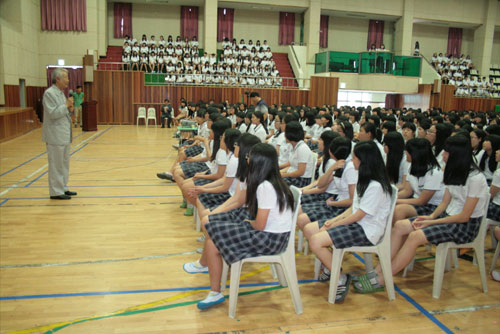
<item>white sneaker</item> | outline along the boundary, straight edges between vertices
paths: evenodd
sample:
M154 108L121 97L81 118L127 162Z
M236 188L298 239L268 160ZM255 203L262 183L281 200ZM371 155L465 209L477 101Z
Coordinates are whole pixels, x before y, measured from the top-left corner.
M220 292L210 291L210 292L206 298L198 303L197 307L202 310L207 309L213 306L223 302L225 299L224 295Z
M183 266L184 271L191 274L202 273L208 273L208 266L206 267L201 266L199 262L200 261L197 261L193 262L185 263Z
M495 270L491 272L491 275L494 280L500 282L500 272L499 270Z
M196 239L198 240L195 241L202 243L204 242L206 237L204 233L203 235Z

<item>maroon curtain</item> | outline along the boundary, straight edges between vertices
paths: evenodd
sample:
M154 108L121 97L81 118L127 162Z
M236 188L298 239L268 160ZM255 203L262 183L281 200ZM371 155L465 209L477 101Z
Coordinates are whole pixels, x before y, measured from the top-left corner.
M294 39L295 21L295 17L294 13L280 12L279 31L279 39L278 41L280 45L288 45L293 43Z
M114 3L114 38L122 38L127 35L132 37L132 3Z
M198 39L198 7L190 6L181 6L181 30L180 34L182 39L187 38L191 39L196 36Z
M367 47L368 51L370 49L372 44L375 44L376 48L380 48L383 43L384 25L384 21L372 20L370 20L369 23L368 39L367 43Z
M71 90L75 91L77 86L80 85L83 87L83 68L79 68L63 67L68 71L68 75L69 83L68 87L64 92L67 97L68 95L69 90ZM48 87L52 86L52 82L51 78L52 72L57 68L55 67L48 67L47 70Z
M329 20L329 16L327 15L321 15L320 24L320 48L328 48L328 32Z
M231 41L233 38L233 31L234 13L234 9L226 8L218 8L217 34L217 42L221 42L227 37Z
M401 94L386 94L385 101L385 108L400 108L401 98Z
M40 0L41 16L41 29L48 31L87 31L86 16L86 0Z
M459 57L461 53L462 36L463 30L462 28L449 28L448 40L447 53L452 55L456 57Z

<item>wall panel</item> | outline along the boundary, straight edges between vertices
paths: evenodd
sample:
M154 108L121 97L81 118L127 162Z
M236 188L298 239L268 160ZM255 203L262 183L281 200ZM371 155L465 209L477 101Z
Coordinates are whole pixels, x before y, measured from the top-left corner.
M319 106L325 104L332 105L336 105L338 98L339 78L335 77L320 77L312 76L311 79L309 96L307 102L309 106Z
M4 85L4 90L5 106L8 107L19 107L20 105L20 90L18 85Z

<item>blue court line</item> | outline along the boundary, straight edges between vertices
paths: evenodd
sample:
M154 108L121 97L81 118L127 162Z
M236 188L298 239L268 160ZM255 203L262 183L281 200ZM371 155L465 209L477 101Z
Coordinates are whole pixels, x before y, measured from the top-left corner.
M11 172L36 159L47 153L46 151L28 160L13 168L1 174L0 173L0 177L1 177ZM73 139L77 138L83 135L83 133L77 136L73 137Z
M395 284L394 285L395 291L397 292L425 316L443 330L445 333L450 334L454 334L454 332L452 331L441 322L413 299L402 290ZM356 253L352 253L355 257L363 263L365 263L364 259Z
M50 294L32 295L14 296L10 296L0 297L0 300L12 300L35 299L53 298L74 297L86 296L107 295L137 294L142 293L176 292L183 291L187 291L206 290L210 289L210 286L203 286L201 287L188 287L178 288L158 289L136 290L109 291L97 292L68 293L64 294ZM271 282L267 283L255 283L241 284L240 287L248 287L271 286L279 285L279 282ZM312 282L317 282L317 280L299 280L299 284L311 283ZM229 285L226 286L229 288Z
M0 206L1 206L7 202L8 202L8 199L4 199L4 200L0 202Z
M47 171L46 171L40 175L30 182L23 187L26 188L27 188L42 177L43 176L49 172ZM73 152L69 155L71 156L87 146L88 144L89 143L85 143L84 145Z
M141 195L137 196L129 195L125 195L121 196L75 196L74 198L86 199L99 198L143 198L174 197L180 197L183 195ZM32 200L43 199L45 200L49 198L46 196L44 197L32 197L10 198L0 198L0 200Z

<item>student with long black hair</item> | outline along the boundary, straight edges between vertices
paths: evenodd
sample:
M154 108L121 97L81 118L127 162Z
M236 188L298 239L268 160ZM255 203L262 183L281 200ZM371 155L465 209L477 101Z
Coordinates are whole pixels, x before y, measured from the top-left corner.
M253 127L248 132L258 137L261 141L261 142L265 142L267 135L267 128L266 121L264 118L264 114L260 111L256 111L252 114L251 119L251 120Z
M322 182L323 186L318 188L318 183L328 170L336 161L330 156L329 150L331 143L336 137L340 136L337 132L331 131L324 131L321 136L318 144L318 148L322 153L321 163L318 169L318 180L311 184L301 188L302 191L301 204L310 203L318 201L324 202L329 198L337 195L338 192L334 183L333 182L333 178L329 183L325 182Z
M397 131L393 131L386 134L383 141L384 145L384 151L387 155L386 167L391 183L395 185L399 188L401 188L405 181L408 170L408 165L405 153L405 144L403 136Z
M392 189L381 154L376 148L376 144L372 141L364 141L357 143L353 151L352 162L359 175L352 204L344 213L330 219L323 219L309 224L303 229L312 251L322 263L324 268L321 279L325 280L329 279L332 260L332 253L329 247L342 248L357 246L369 246L377 244L384 233L387 219L390 213ZM341 286L338 290L336 300L342 302L347 294L351 276L342 275L340 281Z
M318 181L318 187L322 188L326 186L330 188L326 191L332 194L336 192L337 196L332 196L324 201L318 201L302 204L299 213L297 224L301 229L311 222L323 219L328 219L336 216L340 214L351 205L354 197L355 187L358 180L358 175L355 169L352 161L348 159L351 152L351 142L345 137L338 136L330 143L329 151L331 158L337 162L330 166L323 176Z
M451 136L446 140L443 150L443 159L445 163L444 182L446 189L442 202L429 216L422 216L412 219L398 220L392 229L391 240L392 274L396 274L406 267L415 256L417 247L429 243L436 245L446 242L454 242L460 244L470 242L477 236L488 196L488 188L485 177L478 169L473 160L471 143L465 136ZM363 293L369 293L383 290L385 281L379 265L375 270L357 278L354 287L356 291Z
M403 219L417 216L418 215L422 216L431 214L441 202L443 198L445 189L443 182L443 172L434 155L429 141L423 138L415 138L410 140L406 144L406 158L410 165L406 179L401 190L398 194L398 198L394 214L394 222Z
M492 178L493 174L496 170L498 165L497 161L495 159L496 151L500 149L500 136L496 135L489 135L485 137L483 144L483 150L484 152L479 160L479 167L485 175L488 182L491 183Z
M380 144L379 139L381 137L381 133L380 130L374 123L370 122L365 122L367 123L363 123L360 127L360 131L358 137L359 140L362 141L370 140L374 141L374 142L381 153L384 163L386 160L386 154L382 145ZM370 116L373 117L375 116Z
M354 134L353 127L351 123L347 121L343 121L339 119L336 119L334 127L334 131L337 131L340 135L345 137L352 141L354 138Z
M208 236L205 242L210 279L211 290L207 297L198 303L198 309L205 309L220 303L224 301L224 295L220 292L222 268L222 258L230 265L245 258L263 255L270 255L279 253L287 247L292 221L292 214L294 206L294 201L292 193L280 175L276 150L270 144L260 143L253 147L248 157L249 161L249 170L247 182L247 191L246 204L252 220L238 221L219 220L216 214L209 217L209 222L205 226Z
M239 130L241 133L245 133L247 129L247 126L245 122L245 113L240 111L239 110L236 114L236 123L235 128Z
M443 150L444 144L447 138L450 137L452 130L447 124L441 123L437 123L439 124L432 125L426 134L426 138L431 144L433 148L433 152L441 168L444 168L445 163L442 156L443 154Z
M199 213L204 211L207 208L214 208L226 201L230 197L234 195L237 182L237 179L235 178L238 166L238 148L237 144L240 134L239 130L230 128L226 130L223 137L224 138L223 143L221 141L221 148L225 148L228 154L227 161L227 166L223 177L218 179L213 182L199 186L197 185L190 190L193 197L197 197L196 204Z
M283 167L287 169L282 169L281 174L287 184L296 186L300 188L310 184L314 172L315 166L313 166L313 153L304 141L304 132L299 122L295 121L286 124L285 133L286 141L291 144L292 148L289 157L289 162Z
M471 146L472 144L473 155L476 159L475 161L478 165L481 159L481 158L484 153L483 147L483 143L486 136L486 134L483 130L479 129L475 129L470 132Z
M188 208L185 213L186 216L191 216L193 212L193 205L195 202L196 198L189 195L189 190L195 186L195 182L198 179L205 179L200 181L196 185L202 185L211 181L221 178L224 174L227 164L227 151L225 147L220 149L221 143L225 131L231 127L230 121L225 119L214 122L210 130L210 132L213 139L213 146L211 154L210 161L204 162L204 166L200 164L183 162L180 163L180 169L176 169L174 173L174 180L182 191L185 201L189 202L189 206L183 202L181 208Z
M490 189L491 200L489 204L488 213L487 218L497 221L500 221L500 170L498 167L494 172ZM495 159L497 163L500 162L500 150L496 150Z

